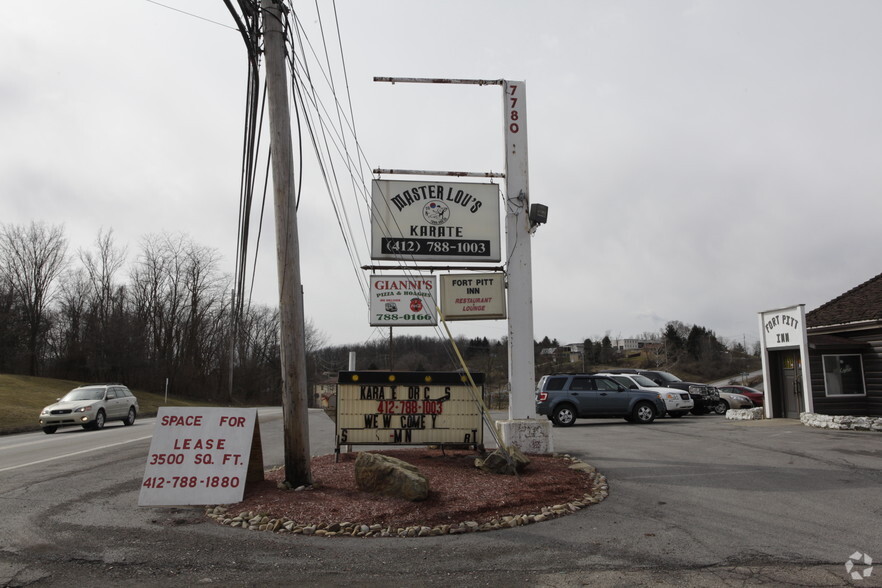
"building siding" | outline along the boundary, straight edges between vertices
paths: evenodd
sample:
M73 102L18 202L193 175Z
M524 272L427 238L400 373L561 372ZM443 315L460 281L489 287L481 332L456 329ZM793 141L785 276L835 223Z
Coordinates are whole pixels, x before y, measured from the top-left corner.
M839 415L872 416L882 415L882 329L856 333L837 333L838 336L845 337L860 343L870 344L870 348L862 347L859 352L845 349L841 351L832 351L816 350L810 351L810 366L812 394L815 412L820 414ZM822 361L822 356L829 354L846 354L849 353L860 353L862 360L866 396L856 396L852 397L838 396L828 397L826 394Z

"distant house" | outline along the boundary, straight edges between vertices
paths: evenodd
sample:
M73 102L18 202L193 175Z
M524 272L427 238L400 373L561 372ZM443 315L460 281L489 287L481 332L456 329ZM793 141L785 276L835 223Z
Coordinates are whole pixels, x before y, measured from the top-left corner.
M332 408L336 407L337 378L326 375L321 381L316 382L313 386L313 391L310 406L322 408Z
M646 342L644 340L629 338L631 339L616 339L613 343L613 348L619 351L635 351L643 348Z
M582 361L583 357L584 347L584 343L572 343L564 346L564 348L568 353L568 361L571 363L577 363Z
M810 386L814 412L833 415L882 415L882 273L807 313L805 317L808 338Z

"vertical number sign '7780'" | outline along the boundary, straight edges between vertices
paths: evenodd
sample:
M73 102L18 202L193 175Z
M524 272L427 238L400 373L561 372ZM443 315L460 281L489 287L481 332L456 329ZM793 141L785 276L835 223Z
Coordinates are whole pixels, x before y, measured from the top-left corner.
M520 130L518 122L519 118L518 102L519 100L516 95L518 86L518 84L509 84L509 91L511 107L509 115L509 123L508 130L513 134L517 134Z
M527 136L526 103L526 84L522 81L506 81L504 87L504 115L506 142L506 162L507 178L506 187L512 197L527 196Z

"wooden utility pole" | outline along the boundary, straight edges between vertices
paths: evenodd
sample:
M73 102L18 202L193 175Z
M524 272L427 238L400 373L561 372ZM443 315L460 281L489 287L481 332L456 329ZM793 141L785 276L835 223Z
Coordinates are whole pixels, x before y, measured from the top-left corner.
M278 266L280 321L280 343L283 396L285 479L293 487L312 484L310 461L308 424L304 318L299 253L289 102L290 93L287 76L286 51L282 12L289 10L282 0L262 0L265 49L267 92L270 124L272 171L274 194L275 224Z

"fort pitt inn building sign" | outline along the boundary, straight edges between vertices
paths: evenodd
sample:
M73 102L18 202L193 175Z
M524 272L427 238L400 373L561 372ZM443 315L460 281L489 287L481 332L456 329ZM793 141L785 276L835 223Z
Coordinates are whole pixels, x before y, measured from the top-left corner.
M758 313L766 399L765 405L766 417L798 418L804 412L831 415L882 416L882 273L808 312L801 305Z

